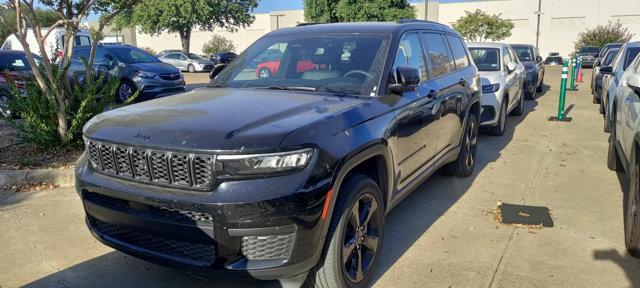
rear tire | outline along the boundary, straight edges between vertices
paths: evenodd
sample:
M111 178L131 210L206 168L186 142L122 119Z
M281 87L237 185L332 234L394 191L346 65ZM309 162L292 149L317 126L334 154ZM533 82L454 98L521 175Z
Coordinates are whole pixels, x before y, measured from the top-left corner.
M476 115L471 113L467 116L468 119L460 149L460 151L456 160L443 166L442 170L446 175L460 177L469 177L473 172L475 167L477 151L479 128L478 120Z
M355 288L366 287L371 279L375 265L379 257L382 247L385 210L380 189L372 179L356 173L348 178L338 194L335 206L327 236L322 258L314 269L310 273L308 280L309 286L327 288L351 287ZM375 250L369 247L375 245ZM362 267L358 271L357 267Z
M637 160L635 160L631 169L631 173L628 190L625 201L624 233L625 235L625 245L629 253L634 257L639 258L640 256L640 211L638 211L638 206L640 199L640 165Z
M496 126L489 128L488 133L489 135L494 136L503 136L505 132L506 128L507 108L507 103L508 99L506 98L505 98L500 108L498 122Z

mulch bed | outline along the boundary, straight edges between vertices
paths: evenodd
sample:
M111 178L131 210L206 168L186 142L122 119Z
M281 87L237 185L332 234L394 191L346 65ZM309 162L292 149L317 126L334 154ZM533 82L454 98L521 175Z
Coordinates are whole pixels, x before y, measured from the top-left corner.
M22 183L20 184L13 185L7 186L3 186L1 190L18 193L21 192L32 192L46 190L54 189L60 187L58 184L48 183Z
M5 121L0 120L0 170L40 169L51 168L63 168L72 167L75 161L79 158L82 153L81 149L63 149L51 151L45 151L32 144L27 144L19 143L13 130Z

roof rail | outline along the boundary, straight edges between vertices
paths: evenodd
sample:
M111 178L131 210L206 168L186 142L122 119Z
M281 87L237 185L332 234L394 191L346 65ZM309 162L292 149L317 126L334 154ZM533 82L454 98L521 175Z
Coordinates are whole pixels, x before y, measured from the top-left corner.
M296 27L305 26L309 26L313 25L322 24L322 23L309 22L307 23L300 23L296 25Z
M415 19L402 19L397 21L398 24L417 23L423 23L434 24L438 25L445 26L444 24L432 21Z

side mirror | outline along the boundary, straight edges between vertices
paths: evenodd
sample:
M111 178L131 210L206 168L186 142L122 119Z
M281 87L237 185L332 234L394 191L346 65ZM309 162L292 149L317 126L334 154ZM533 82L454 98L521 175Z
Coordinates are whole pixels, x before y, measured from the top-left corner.
M210 80L211 79L214 79L227 65L228 64L220 63L222 64L217 64L212 70L209 75Z
M626 85L631 89L637 94L640 95L640 73L635 73L637 74L632 74L628 77Z
M399 94L406 92L416 91L416 87L420 82L420 73L419 69L411 67L401 66L395 69L394 74L397 83L389 85L389 89L392 93Z
M510 62L508 63L507 64L507 72L511 73L512 72L516 70L517 68L517 64L514 62Z
M599 69L599 72L605 75L613 75L613 70L611 66L604 66Z
M536 56L536 61L538 62L542 62L543 60L542 56Z

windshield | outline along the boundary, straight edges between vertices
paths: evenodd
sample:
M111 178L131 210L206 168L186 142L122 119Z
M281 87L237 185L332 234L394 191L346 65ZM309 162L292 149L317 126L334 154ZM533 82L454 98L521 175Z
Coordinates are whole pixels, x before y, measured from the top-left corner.
M141 49L130 47L124 47L122 48L111 48L109 49L116 57L120 61L126 64L149 63L155 63L160 61L152 55L145 51Z
M586 53L595 54L599 54L600 50L598 47L582 47L579 52L580 53Z
M499 49L495 48L469 48L472 57L479 71L500 71L500 64Z
M602 66L611 66L611 65L617 54L619 50L620 49L610 49L608 53L606 54L604 60L603 58Z
M533 61L534 59L534 55L532 50L531 47L523 46L512 46L512 47L520 61Z
M186 55L189 59L196 60L205 59L200 56L196 54L192 53L186 53Z
M363 34L325 34L323 35L307 35L273 36L262 38L249 47L213 80L209 84L216 87L288 89L295 90L313 91L354 95L377 95L377 86L381 79L384 61L387 54L389 37L385 35Z

